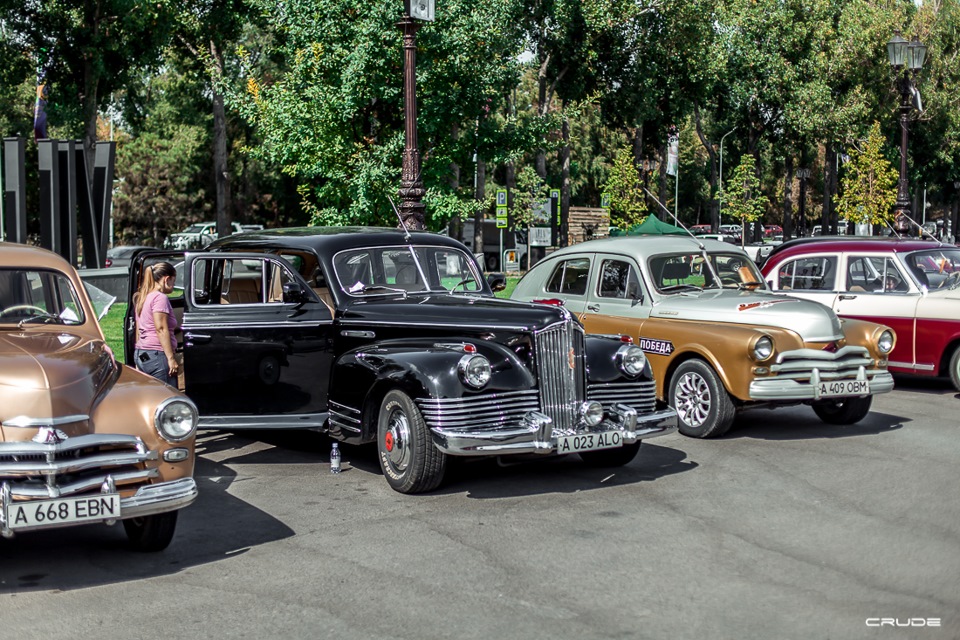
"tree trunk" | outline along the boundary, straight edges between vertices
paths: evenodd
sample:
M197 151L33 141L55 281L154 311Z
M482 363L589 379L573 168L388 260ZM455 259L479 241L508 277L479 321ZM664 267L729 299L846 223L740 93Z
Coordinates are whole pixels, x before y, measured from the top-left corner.
M213 165L216 195L216 212L217 232L219 237L225 237L232 233L231 223L232 217L230 194L230 184L227 151L226 119L223 96L219 90L219 82L222 77L223 65L221 54L215 43L211 40L209 44L212 68L211 86L213 103L214 135Z
M460 184L460 166L452 160L449 166L450 173L448 179L448 183L454 194L458 191ZM449 221L449 232L452 238L463 241L463 227L461 218L457 215ZM451 132L451 137L454 142L459 139L459 125L454 122Z
M955 199L952 208L952 219L950 231L953 237L952 241L948 237L946 241L956 243L960 238L960 195L954 197Z
M793 200L793 192L794 160L792 155L788 154L785 160L785 179L784 190L783 213L783 236L785 240L792 236L793 226L793 218L792 214Z
M666 177L667 159L667 147L665 144L658 147L659 161L659 172L658 197L659 201L653 209L657 214L659 219L663 217L662 204L664 207L668 197L668 190Z
M836 174L836 163L837 155L833 142L828 142L825 149L823 206L821 220L821 235L831 235L835 234L835 226L831 231L831 225L833 218L833 197Z
M561 130L563 142L560 152L561 176L562 181L559 217L559 234L558 243L560 247L566 247L568 244L568 229L571 183L570 178L570 129L568 119L564 117Z
M716 195L718 192L718 157L712 142L703 132L699 106L695 104L694 109L696 131L698 136L708 155L710 162L710 190L709 211L711 228L713 232L718 232L720 223L719 216L719 201Z
M483 239L483 224L485 212L482 208L478 208L474 216L474 236L473 243L474 253L483 253L484 248ZM476 162L475 195L476 200L481 201L485 200L485 161L478 156ZM491 268L484 259L484 268Z

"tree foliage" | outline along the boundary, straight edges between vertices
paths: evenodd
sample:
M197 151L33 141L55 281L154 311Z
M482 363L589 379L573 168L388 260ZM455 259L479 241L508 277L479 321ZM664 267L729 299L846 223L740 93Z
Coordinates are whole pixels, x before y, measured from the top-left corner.
M871 223L875 225L885 225L894 221L893 206L896 201L897 193L898 172L884 155L886 142L881 133L879 123L874 123L862 147L851 154L842 183L842 192L838 204L838 213L854 223Z
M755 161L752 155L746 154L741 159L725 189L726 212L731 215L745 222L754 222L762 218L766 204L764 196L760 189L760 181L757 175Z
M617 152L606 186L606 192L611 198L611 225L626 229L642 222L647 213L646 198L642 188L641 176L634 162L632 150L625 148L621 148Z

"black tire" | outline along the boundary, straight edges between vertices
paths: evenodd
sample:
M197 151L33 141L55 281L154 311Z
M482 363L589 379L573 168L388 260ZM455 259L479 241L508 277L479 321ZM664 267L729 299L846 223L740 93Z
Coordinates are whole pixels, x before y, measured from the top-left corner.
M825 423L835 425L849 425L857 423L869 413L872 402L872 396L866 397L851 397L819 400L812 403L812 407L817 416Z
M587 466L602 468L611 467L619 467L628 464L635 458L639 451L641 446L641 441L637 441L636 443L628 444L618 448L579 453L580 457Z
M686 436L700 438L719 437L728 431L732 425L735 415L735 408L729 395L716 373L705 361L693 359L682 363L675 371L669 382L669 403L678 411L678 430Z
M486 259L487 270L491 272L498 270L499 264L499 260L494 256L488 256Z
M388 484L396 491L407 494L419 493L433 490L443 481L446 465L446 456L434 446L430 432L419 409L408 395L398 390L391 390L384 398L378 415L377 442L380 465Z
M955 389L960 391L960 346L957 346L953 352L949 362L949 377Z
M168 547L175 533L178 515L178 510L136 518L127 519L122 521L127 536L131 547L135 550L143 552L155 552L164 550Z

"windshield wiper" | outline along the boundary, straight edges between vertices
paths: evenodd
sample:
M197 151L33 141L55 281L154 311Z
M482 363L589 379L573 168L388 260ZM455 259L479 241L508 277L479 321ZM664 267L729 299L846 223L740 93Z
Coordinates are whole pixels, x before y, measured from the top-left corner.
M386 286L384 285L370 284L372 285L362 285L358 287L355 285L349 289L349 293L354 294L365 294L369 292L380 291L403 294L405 298L408 292L404 289Z
M53 324L57 324L61 323L61 318L57 315L45 312L44 314L38 314L31 317L23 319L18 322L18 329L23 329L24 325L30 323Z
M688 284L677 284L664 287L660 288L660 291L664 293L677 291L692 290L699 291L703 291L703 288L696 285Z

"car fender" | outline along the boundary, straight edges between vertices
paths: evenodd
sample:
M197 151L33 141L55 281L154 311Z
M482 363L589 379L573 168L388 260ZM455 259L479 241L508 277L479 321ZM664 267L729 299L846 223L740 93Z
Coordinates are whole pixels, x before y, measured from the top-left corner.
M376 416L384 395L391 389L400 389L413 398L457 398L469 395L533 389L537 388L536 378L515 353L499 344L480 341L446 343L435 340L415 340L411 341L387 341L371 344L342 354L333 365L329 398L331 411L338 411L359 420L358 431L342 429L336 421L330 420L329 432L332 437L351 443L371 442L375 437ZM469 354L465 345L475 345L476 353L484 356L490 361L493 372L489 383L479 390L472 389L461 381L458 371L458 363Z

